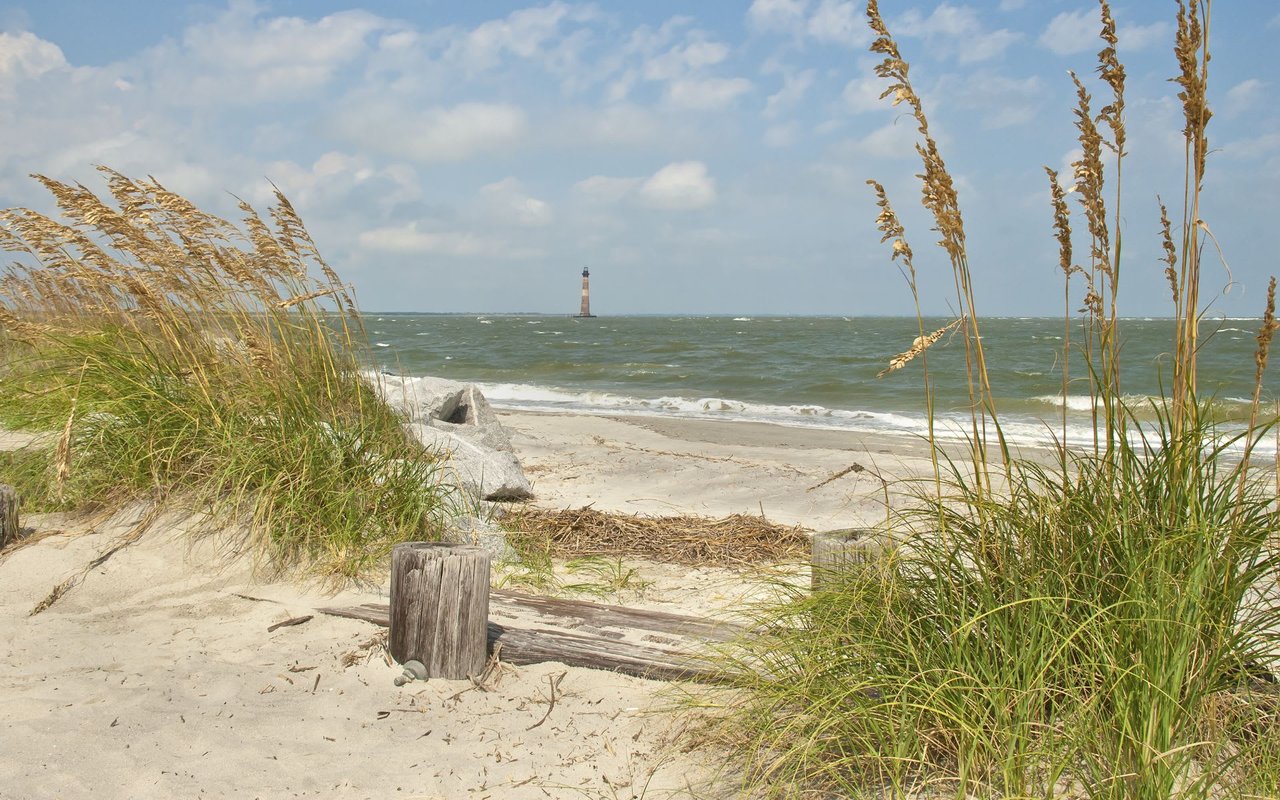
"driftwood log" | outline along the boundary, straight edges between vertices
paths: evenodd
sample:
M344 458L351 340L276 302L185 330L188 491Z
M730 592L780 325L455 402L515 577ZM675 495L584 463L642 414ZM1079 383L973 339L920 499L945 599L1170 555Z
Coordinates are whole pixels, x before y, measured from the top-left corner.
M520 665L553 660L572 666L602 669L657 680L684 679L710 681L724 678L708 657L708 643L730 641L746 632L742 625L663 612L494 590L490 596L487 641L491 651L501 646L500 657L504 662ZM389 607L384 604L368 604L354 607L318 609L323 613L366 621L385 626L389 625Z
M17 540L19 530L18 521L19 498L14 487L6 484L0 484L0 549Z
M480 547L421 542L399 544L392 550L388 647L393 658L400 663L415 659L425 665L427 678L461 679L482 673L487 660L487 636L490 566L488 553Z

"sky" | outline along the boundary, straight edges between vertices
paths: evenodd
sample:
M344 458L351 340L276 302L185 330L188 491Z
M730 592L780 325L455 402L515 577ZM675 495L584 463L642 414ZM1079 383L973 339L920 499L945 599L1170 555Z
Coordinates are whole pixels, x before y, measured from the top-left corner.
M49 0L0 2L0 206L51 210L50 198L28 175L38 173L106 192L95 165L156 179L213 213L235 218L237 196L265 211L273 183L290 198L325 255L368 311L577 313L582 268L590 267L595 314L912 314L911 294L880 239L869 179L881 180L909 230L926 312L946 314L954 307L951 270L919 205L914 124L880 95L862 3L831 0L525 2L440 0ZM1067 171L1076 154L1071 69L1106 103L1096 73L1098 7L1087 0L880 0L960 193L980 314L1060 315L1065 303L1043 165ZM1275 0L1218 2L1212 21L1210 162L1201 215L1222 248L1206 251L1203 289L1213 315L1256 316L1263 310L1267 277L1280 271L1280 8ZM1157 195L1178 210L1182 196L1182 110L1176 97L1172 0L1113 0L1121 57L1128 69L1121 314L1158 317L1172 313L1159 250Z

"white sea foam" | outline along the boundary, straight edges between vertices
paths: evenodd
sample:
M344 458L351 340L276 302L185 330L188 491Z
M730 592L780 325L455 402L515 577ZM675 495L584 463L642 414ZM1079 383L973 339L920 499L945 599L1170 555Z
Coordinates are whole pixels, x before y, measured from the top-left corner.
M484 394L496 407L512 410L615 416L644 416L768 423L786 426L909 436L924 439L930 430L924 416L879 411L834 409L812 404L780 405L752 403L730 398L710 397L694 398L675 396L644 398L606 392L580 392L516 383L480 384ZM1063 432L1060 421L1039 419L1028 415L1005 414L1001 420L1001 429L1006 442L1012 446L1046 446L1062 440ZM935 434L939 440L958 441L972 438L972 421L965 413L940 414L935 423ZM1089 419L1081 417L1068 422L1065 439L1069 445L1083 447L1094 442ZM1268 439L1258 443L1254 451L1259 457L1270 457L1275 451L1274 441ZM1088 410L1089 397L1069 397L1074 410ZM1133 429L1129 437L1136 448L1142 445L1141 432ZM1228 454L1240 455L1242 444L1226 449ZM1057 402L1062 398L1047 396L1043 400Z
M1066 406L1068 410L1085 412L1089 411L1093 408L1094 398L1086 395L1068 395L1066 399ZM1032 398L1035 402L1043 403L1058 408L1063 407L1063 397L1060 395L1043 395Z
M508 409L610 415L671 416L689 418L765 422L792 426L889 432L924 433L928 430L923 420L899 414L861 410L830 409L816 404L779 405L752 403L730 398L710 397L694 398L675 396L644 398L605 392L576 392L524 384L480 384L484 395L496 406Z
M1066 399L1066 406L1069 411L1088 412L1093 409L1094 399L1087 395L1068 395ZM1122 400L1124 405L1135 410L1149 409L1157 399L1141 395L1123 395ZM1062 408L1063 404L1062 394L1052 394L1050 395L1043 395L1032 398L1034 402L1042 403L1057 408ZM1101 400L1097 400L1099 407L1101 407Z

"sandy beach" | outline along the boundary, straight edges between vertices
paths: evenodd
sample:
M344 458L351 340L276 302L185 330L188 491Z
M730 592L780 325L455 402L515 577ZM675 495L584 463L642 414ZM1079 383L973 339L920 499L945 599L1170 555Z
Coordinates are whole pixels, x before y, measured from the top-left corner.
M731 777L709 786L718 766L715 752L688 752L675 740L682 720L660 711L671 702L668 684L553 663L503 667L484 684L436 680L393 686L400 669L387 662L374 624L324 615L317 608L386 601L387 581L334 595L292 582L262 582L248 559L227 558L214 537L193 541L183 519L160 520L148 533L94 565L128 535L142 509L127 509L106 520L71 520L52 515L23 517L29 542L0 553L0 795L6 798L120 797L557 798L717 797L733 794ZM898 478L928 464L918 441L830 431L688 420L505 413L500 415L535 491L537 506L654 514L764 514L770 519L818 530L870 524L884 515L881 476ZM756 590L750 579L732 571L635 563L648 588L624 603L679 613L727 616ZM29 613L66 579L79 579L42 614ZM864 468L818 486L855 463ZM308 622L270 629L279 623L306 616Z

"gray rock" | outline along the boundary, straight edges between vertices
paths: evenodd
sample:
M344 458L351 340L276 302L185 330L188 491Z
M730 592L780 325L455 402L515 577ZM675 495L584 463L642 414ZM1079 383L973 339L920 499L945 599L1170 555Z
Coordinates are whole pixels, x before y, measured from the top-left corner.
M440 378L422 377L406 377L393 375L365 373L370 383L379 390L386 402L410 422L427 422L431 420L448 420L454 417L469 384Z
M505 430L479 388L472 384L431 377L407 377L366 372L365 377L407 421L406 431L429 449L446 454L461 486L475 498L486 500L521 500L532 496L531 487L524 475Z
M425 666L421 661L415 660L408 660L403 665L403 670L402 674L394 679L395 686L401 686L416 680L427 680L427 672Z
M496 525L478 517L455 517L448 521L443 535L444 541L455 544L462 544L480 546L488 552L492 562L519 562L519 556L507 541L507 533Z
M491 449L455 433L422 423L409 423L405 429L427 448L448 457L448 466L455 474L459 485L474 497L485 500L523 500L532 496L532 489L513 452Z

